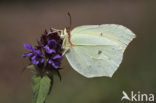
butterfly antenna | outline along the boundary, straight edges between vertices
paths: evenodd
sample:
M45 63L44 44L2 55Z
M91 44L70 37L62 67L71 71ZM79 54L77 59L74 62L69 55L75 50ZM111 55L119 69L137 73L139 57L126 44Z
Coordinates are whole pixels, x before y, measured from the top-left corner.
M68 29L71 30L72 22L72 20L70 12L67 13L67 14L69 18L69 24Z
M70 23L68 27L65 29L67 29L68 37L68 41L71 46L73 46L75 45L71 43L73 42L70 41L71 36L70 33L72 22L71 15L69 11L67 14L69 18L69 23Z

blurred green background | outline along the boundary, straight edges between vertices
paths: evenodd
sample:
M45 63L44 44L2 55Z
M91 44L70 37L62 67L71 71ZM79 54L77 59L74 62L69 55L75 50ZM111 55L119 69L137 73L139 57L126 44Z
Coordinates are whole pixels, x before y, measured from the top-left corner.
M78 1L74 0L60 1L36 1L29 1L23 0L19 1L0 1L0 103L31 103L32 99L32 95L31 82L32 73L29 71L22 72L22 70L27 63L27 60L21 59L21 55L25 50L23 46L24 43L30 43L35 44L37 40L44 31L46 29L53 27L59 29L64 29L68 24L68 19L66 15L67 11L71 13L73 22L72 27L91 24L105 24L110 23L123 25L131 29L137 36L125 51L123 61L119 68L112 78L104 77L88 79L82 76L73 70L65 58L62 63L63 70L61 70L62 78L62 83L56 76L54 83L53 89L51 95L47 99L47 103L121 103L122 92L124 89L129 95L131 91L145 93L152 93L156 95L156 45L156 1L154 0L94 0Z

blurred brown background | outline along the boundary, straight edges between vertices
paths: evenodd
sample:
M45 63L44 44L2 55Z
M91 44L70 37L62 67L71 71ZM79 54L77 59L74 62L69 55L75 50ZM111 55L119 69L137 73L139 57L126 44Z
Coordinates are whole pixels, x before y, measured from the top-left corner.
M24 43L30 43L35 44L37 40L44 31L46 29L53 27L58 29L62 29L68 25L68 20L66 16L67 11L70 11L72 15L73 27L81 25L94 24L104 24L108 23L119 24L123 25L129 28L136 33L137 37L128 47L125 52L123 61L119 68L112 78L103 77L99 78L88 79L82 76L73 70L68 63L66 59L63 60L63 70L61 70L62 78L63 78L61 83L57 77L56 77L54 82L54 86L51 94L48 98L46 103L114 103L121 103L122 92L123 90L130 94L130 91L145 93L153 93L156 95L156 48L155 44L156 44L156 2L155 0L94 0L78 1L74 0L60 1L27 1L22 0L20 1L1 1L0 4L0 103L31 103L32 99L31 82L32 73L29 71L22 72L23 67L27 64L27 60L21 59L21 55L25 50L23 46Z

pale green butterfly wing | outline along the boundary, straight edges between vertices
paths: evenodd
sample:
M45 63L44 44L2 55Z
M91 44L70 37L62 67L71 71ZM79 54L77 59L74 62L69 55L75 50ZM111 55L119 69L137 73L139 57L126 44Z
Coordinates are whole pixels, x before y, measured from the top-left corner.
M121 25L111 24L104 24L102 25L93 25L81 26L76 28L72 30L71 35L72 35L71 37L71 41L73 44L84 45L118 45L121 50L124 51L127 46L131 40L135 37L135 34L127 28Z
M66 56L69 62L73 68L75 70L84 76L88 77L92 77L107 76L111 77L115 71L116 71L119 66L121 62L123 57L123 53L126 47L129 43L135 36L130 30L125 27L113 24L106 24L104 25L98 25L82 26L75 28L71 33L71 42L76 46L71 47L67 53L66 52Z
M107 76L111 77L116 69L118 67L121 62L123 53L122 53L120 49L115 46L76 46L72 48L71 48L69 52L69 53L66 54L66 56L69 62L74 69L75 70L86 77L92 77Z

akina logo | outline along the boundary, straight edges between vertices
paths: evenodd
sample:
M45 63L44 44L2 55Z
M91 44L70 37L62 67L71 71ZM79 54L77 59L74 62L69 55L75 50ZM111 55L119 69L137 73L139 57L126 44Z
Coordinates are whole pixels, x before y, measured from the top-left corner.
M144 93L139 92L141 91L136 92L132 91L131 92L129 96L124 90L122 93L122 95L123 95L121 99L121 101L127 100L130 101L137 101L145 103L146 102L154 102L155 100L154 94L152 93L148 94Z

